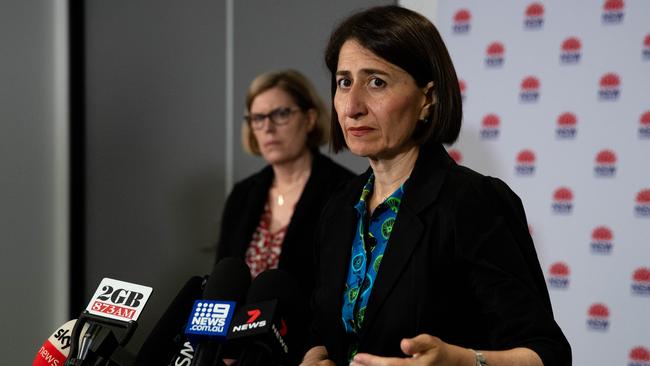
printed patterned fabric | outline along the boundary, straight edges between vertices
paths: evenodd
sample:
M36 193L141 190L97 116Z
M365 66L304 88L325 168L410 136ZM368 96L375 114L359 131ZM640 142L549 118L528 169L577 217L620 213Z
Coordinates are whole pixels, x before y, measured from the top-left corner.
M268 269L273 269L278 268L280 254L287 227L287 225L273 233L269 231L271 216L270 206L266 203L259 223L253 235L252 239L245 256L245 260L250 269L253 279L262 272Z
M363 189L359 202L355 205L358 215L357 233L353 241L351 258L344 295L342 318L346 332L350 334L358 334L363 323L366 306L388 242L399 208L403 194L404 183L379 205L369 218L366 202L374 187L374 175L371 175ZM354 345L350 357L356 353Z

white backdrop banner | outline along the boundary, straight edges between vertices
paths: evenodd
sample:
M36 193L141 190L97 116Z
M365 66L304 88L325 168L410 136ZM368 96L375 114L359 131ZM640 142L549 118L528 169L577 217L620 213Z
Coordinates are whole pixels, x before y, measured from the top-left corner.
M525 205L530 228L547 281L556 318L572 345L575 365L607 365L650 366L650 0L515 1L408 0L401 5L421 12L435 23L446 42L458 73L464 98L464 123L460 138L449 150L457 161L482 173L502 178L519 194Z

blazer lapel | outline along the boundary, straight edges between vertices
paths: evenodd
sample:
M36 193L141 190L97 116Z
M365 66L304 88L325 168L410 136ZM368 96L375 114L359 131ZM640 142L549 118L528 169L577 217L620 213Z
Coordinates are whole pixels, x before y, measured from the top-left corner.
M420 243L420 239L425 227L418 215L423 210L435 201L442 185L446 172L445 165L453 163L441 145L435 146L425 146L421 147L418 159L411 175L405 186L404 196L378 273L369 300L362 329L362 333L371 328L371 324L377 317L383 304L409 263L414 250Z
M271 166L266 166L260 173L250 190L246 203L242 203L244 206L241 219L243 222L244 228L238 231L238 236L233 242L237 249L237 253L232 254L244 259L247 250L252 239L252 235L260 221L267 198L269 189L274 175ZM222 228L222 230L227 230L230 228Z

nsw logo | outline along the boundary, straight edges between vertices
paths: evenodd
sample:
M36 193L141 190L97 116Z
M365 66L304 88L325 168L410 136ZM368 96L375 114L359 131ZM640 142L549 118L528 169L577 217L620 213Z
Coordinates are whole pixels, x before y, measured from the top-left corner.
M480 138L483 140L494 140L498 138L499 134L500 119L498 115L494 114L487 114L482 120L480 134Z
M527 30L533 30L542 29L544 22L544 7L540 2L535 2L531 4L526 8L524 23L524 28Z
M464 102L466 98L466 95L467 85L465 81L461 79L459 79L459 87L461 95L461 98Z
M471 21L471 12L467 9L459 9L455 14L453 20L453 25L452 29L454 34L465 34L470 31Z
M577 131L577 118L575 114L571 112L564 112L557 118L556 137L557 139L566 140L571 140L575 139Z
M519 152L516 159L515 171L517 175L522 176L530 176L534 174L535 170L535 164L536 158L535 154L532 150L526 149Z
M650 139L650 110L642 114L639 119L639 128L638 132L639 138L644 139Z
M616 172L616 164L617 158L615 153L611 150L606 149L601 151L596 155L595 160L594 173L596 177L613 177Z
M597 226L592 232L590 245L592 254L602 254L607 255L611 254L613 246L613 234L611 229L605 226Z
M599 303L595 303L589 307L588 311L587 324L587 329L595 331L607 331L609 327L609 318L610 314L609 309L605 304Z
M629 353L629 357L628 366L650 366L650 350L642 346L637 346L632 348Z
M505 46L500 42L494 42L489 44L486 50L486 54L485 63L487 67L492 68L497 68L502 66L504 62Z
M650 217L650 188L646 189L643 189L637 193L636 200L635 212L637 217Z
M599 84L599 90L598 94L601 101L614 101L618 99L620 94L620 83L621 85L620 77L615 73L607 73L601 77Z
M548 276L547 280L550 288L557 289L564 289L568 288L569 284L569 280L570 270L569 266L563 262L556 262L551 265L548 272Z
M570 188L566 187L561 187L556 189L553 195L552 211L556 214L562 214L567 215L572 213L573 207L573 193Z
M576 37L569 37L563 41L561 47L560 60L562 64L575 64L579 62L581 57L581 49L582 47L580 39Z
M606 0L603 5L602 20L603 24L619 24L623 22L624 15L625 5L623 0Z
M229 301L201 300L195 302L185 330L185 334L190 335L196 335L224 337L228 334L228 329L235 307L235 302Z
M642 56L644 60L649 61L650 61L650 34L649 34L645 36L643 45Z
M540 82L538 78L534 76L526 76L522 81L520 85L521 86L520 97L520 101L526 103L533 103L538 101L540 94L539 90L540 88Z
M633 272L631 289L633 294L638 295L646 296L650 296L650 268L644 267L640 267Z
M447 152L452 159L457 163L455 164L461 164L463 160L463 156L461 152L457 149L453 148L449 148Z

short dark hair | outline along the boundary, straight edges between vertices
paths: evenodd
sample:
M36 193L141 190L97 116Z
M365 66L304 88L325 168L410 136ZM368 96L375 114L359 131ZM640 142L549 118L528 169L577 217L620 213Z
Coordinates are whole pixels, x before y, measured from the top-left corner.
M433 82L433 88L437 101L432 107L428 120L420 124L414 131L413 140L419 145L429 142L452 144L457 138L460 131L462 116L462 103L458 79L448 51L438 31L430 21L419 13L397 6L377 6L354 14L338 25L331 35L325 51L325 62L331 74L331 95L333 100L337 89L336 74L340 49L346 41L353 40L383 59L403 69L413 77L418 87L425 87L429 82ZM332 102L330 146L335 153L347 147L333 103Z

